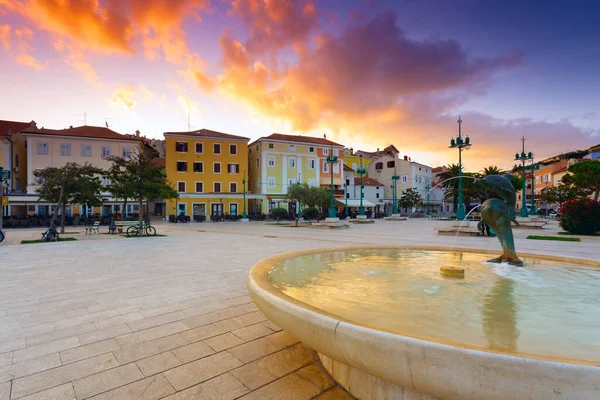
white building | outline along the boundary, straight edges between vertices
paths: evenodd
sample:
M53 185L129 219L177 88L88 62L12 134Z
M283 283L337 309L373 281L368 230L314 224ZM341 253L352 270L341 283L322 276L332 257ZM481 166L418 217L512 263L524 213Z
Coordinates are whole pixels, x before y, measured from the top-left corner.
M363 207L366 211L383 212L385 204L384 199L384 185L372 178L368 178L363 176L362 180L363 190L362 194L363 200ZM350 212L359 212L361 193L361 178L355 176L355 171L351 168L345 165L344 168L344 181L346 185L346 199L339 199L338 201L344 205L347 203Z

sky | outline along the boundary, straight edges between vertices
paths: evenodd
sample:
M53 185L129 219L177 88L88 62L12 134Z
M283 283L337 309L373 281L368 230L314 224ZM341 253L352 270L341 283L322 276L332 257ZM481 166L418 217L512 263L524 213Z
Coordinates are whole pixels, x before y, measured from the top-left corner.
M466 170L477 171L490 164L509 169L525 135L527 149L540 159L600 143L600 4L593 1L437 0L0 0L0 119L37 122L39 127L58 129L82 125L108 126L121 134L139 131L147 137L162 138L162 132L205 128L256 139L274 133L324 136L355 149L371 151L391 144L415 161L435 166L458 162L457 150L448 148L450 140L457 132L457 118L461 116L463 134L469 135L473 146L462 156Z

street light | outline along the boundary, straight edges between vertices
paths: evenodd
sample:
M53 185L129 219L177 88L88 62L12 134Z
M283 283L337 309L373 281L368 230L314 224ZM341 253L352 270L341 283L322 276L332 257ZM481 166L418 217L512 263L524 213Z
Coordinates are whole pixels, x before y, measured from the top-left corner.
M347 182L344 182L344 186L345 194L344 192L345 198L345 204L344 215L347 219L348 215L348 189L347 191L348 186Z
M430 207L430 188L428 184L425 189L427 190L427 216L430 216L431 212Z
M525 165L527 160L533 159L533 152L525 153L525 149L524 145L525 141L525 137L523 135L522 140L522 151L520 154L518 153L515 154L515 161L521 161L522 165L522 179L523 183L522 188L522 204L520 212L520 216L527 219L528 215L526 197L526 186L525 169ZM534 179L532 170L532 192L533 190L533 183ZM514 215L514 209L510 212Z
M246 176L244 172L244 177L242 181L243 185L243 214L242 219L246 220L248 218L247 214L246 205Z
M361 153L360 158L360 165L356 172L359 174L360 178L360 201L359 214L360 216L364 216L363 198L363 177L366 173L366 171L363 165L363 157Z
M394 160L394 174L392 177L393 185L392 183L393 191L393 204L392 215L396 215L398 214L398 210L397 189L397 181L399 180L399 176L397 175L396 168L396 160Z
M470 139L467 135L463 141L462 135L461 128L462 121L459 115L459 119L457 120L458 126L458 135L456 138L456 140L452 137L449 148L459 148L459 160L458 183L458 207L456 211L456 220L464 220L466 211L464 202L462 174L462 150L465 149L466 150L470 148Z
M534 164L534 160L533 155L530 151L531 159L532 183L531 192L532 196L531 203L531 208L529 214L534 216L538 213L537 212L535 205L535 190L534 192L535 186L535 171L540 169L539 168L539 164Z
M333 156L333 148L331 144L330 147L330 151L326 161L329 165L330 163L331 185L331 200L329 210L329 218L336 218L335 210L334 195L334 185L333 168L334 164L338 162L338 158L337 156Z

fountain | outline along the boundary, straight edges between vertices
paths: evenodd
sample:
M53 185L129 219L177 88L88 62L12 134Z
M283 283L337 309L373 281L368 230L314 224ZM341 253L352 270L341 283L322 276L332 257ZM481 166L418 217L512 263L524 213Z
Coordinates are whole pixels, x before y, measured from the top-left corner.
M503 254L488 261L490 251L417 246L321 249L278 255L257 263L250 272L248 286L251 297L264 314L283 329L316 350L323 365L338 383L359 399L478 399L485 400L532 399L600 399L600 318L600 304L596 298L600 288L599 262L522 253L523 261L515 254L509 205L498 193L482 204L482 220L495 230L502 246Z

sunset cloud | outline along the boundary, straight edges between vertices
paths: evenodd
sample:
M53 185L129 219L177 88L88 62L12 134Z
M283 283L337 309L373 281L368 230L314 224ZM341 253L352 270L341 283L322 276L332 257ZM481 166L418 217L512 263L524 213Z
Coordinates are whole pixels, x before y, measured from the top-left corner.
M65 62L80 72L87 81L98 87L102 87L104 86L93 67L89 63L85 61L79 56L75 54L68 57Z
M1 26L0 24L0 43L1 41L3 47L6 51L10 50L11 46L11 37L12 33L11 30L11 26L6 24L2 24Z
M187 96L181 93L178 97L178 102L186 114L194 115L199 114L199 109L195 102Z
M134 98L136 92L134 88L129 86L123 86L125 87L120 87L115 90L112 97L109 101L109 105L110 104L123 111L133 112L136 106L136 102Z

